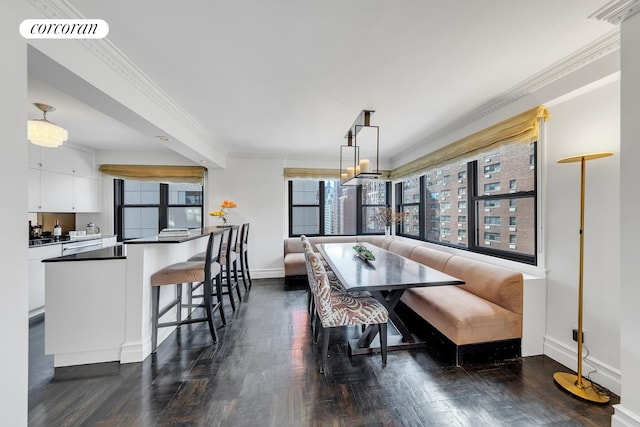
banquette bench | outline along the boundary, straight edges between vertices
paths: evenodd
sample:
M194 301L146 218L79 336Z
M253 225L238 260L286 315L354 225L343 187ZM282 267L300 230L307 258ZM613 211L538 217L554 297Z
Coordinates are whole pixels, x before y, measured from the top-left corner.
M466 285L414 288L407 290L403 296L397 310L406 322L416 328L415 332L427 341L431 352L440 357L462 365L465 358L473 356L494 359L512 358L521 356L523 297L523 277L522 273L468 258L429 248L419 242L411 242L407 240L381 236L324 236L308 238L316 251L315 245L322 243L363 242L383 248L463 280ZM306 279L304 256L300 238L286 238L284 244L285 287L290 288Z

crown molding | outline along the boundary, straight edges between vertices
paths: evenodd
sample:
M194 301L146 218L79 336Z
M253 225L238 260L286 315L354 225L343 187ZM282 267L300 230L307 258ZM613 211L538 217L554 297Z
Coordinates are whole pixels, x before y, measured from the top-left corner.
M589 17L608 22L615 25L619 25L628 18L639 12L640 12L640 0L614 0L609 2Z
M174 101L150 78L141 70L121 51L107 38L102 39L79 39L75 40L99 59L141 93L167 113L179 123L205 141L212 141L212 136L209 132ZM52 19L85 19L85 17L66 0L25 0L47 18Z
M411 150L424 145L424 141L431 141L461 129L548 85L577 70L619 49L620 45L620 33L618 27L578 51L538 73L521 83L489 101L460 118L423 139L417 144L408 149Z

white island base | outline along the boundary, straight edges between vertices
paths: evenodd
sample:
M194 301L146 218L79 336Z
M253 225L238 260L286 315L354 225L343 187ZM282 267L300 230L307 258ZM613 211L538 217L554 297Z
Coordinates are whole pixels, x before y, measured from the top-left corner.
M178 242L160 242L146 241L134 244L126 244L126 258L103 257L91 260L91 252L52 259L45 261L45 297L46 305L45 328L45 354L53 354L55 367L115 361L122 363L142 362L151 352L151 291L150 278L153 273L170 264L186 260L192 255L205 250L207 241L206 235ZM161 291L161 304L173 297L174 287L167 287ZM158 335L158 344L162 342L175 328L161 328Z

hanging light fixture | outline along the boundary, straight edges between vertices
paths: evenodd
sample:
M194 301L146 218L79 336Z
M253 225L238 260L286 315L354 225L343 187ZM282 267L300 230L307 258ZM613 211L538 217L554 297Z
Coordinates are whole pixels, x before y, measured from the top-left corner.
M358 185L369 180L377 179L382 175L379 171L379 127L370 125L370 116L376 111L372 110L362 110L352 125L346 133L347 145L341 145L340 150L340 167L341 185L345 186L350 185Z
M47 112L54 111L55 107L40 103L34 103L35 106L43 112L43 119L34 119L28 121L28 138L31 143L41 146L54 148L64 144L62 143L68 139L68 132L63 128L47 120L46 116Z

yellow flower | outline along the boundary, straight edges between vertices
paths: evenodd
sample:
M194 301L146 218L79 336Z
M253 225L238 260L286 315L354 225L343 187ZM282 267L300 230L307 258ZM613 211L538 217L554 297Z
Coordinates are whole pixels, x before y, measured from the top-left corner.
M214 210L209 213L210 216L219 217L224 217L226 214L226 212L222 210Z

